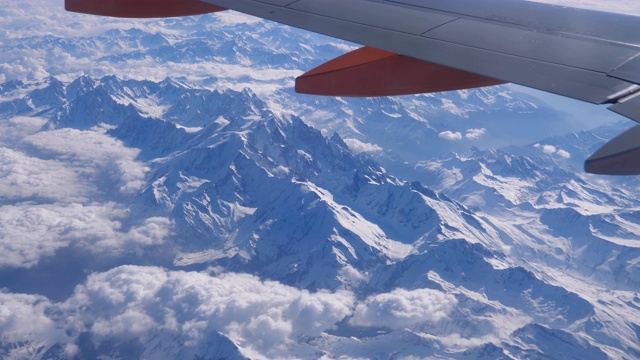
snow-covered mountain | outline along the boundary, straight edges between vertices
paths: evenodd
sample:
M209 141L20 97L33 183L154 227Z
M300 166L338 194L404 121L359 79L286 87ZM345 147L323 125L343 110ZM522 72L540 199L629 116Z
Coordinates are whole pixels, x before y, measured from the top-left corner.
M103 21L89 31L84 18L67 20L82 36L65 33L27 37L34 31L15 26L13 34L0 33L2 37L4 81L0 86L0 325L0 359L265 358L630 359L640 358L640 206L637 180L593 177L576 170L580 159L621 129L618 124L576 133L573 121L535 97L504 87L441 94L375 99L320 98L294 95L288 89L293 75L353 46L232 14L135 23ZM32 51L44 56L31 68L49 74L39 77L18 68L18 57ZM77 60L88 56L92 66Z
M74 202L88 208L98 199L118 214L119 233L99 237L73 225L47 236L60 243L58 252L38 254L30 266L6 263L3 279L7 309L19 306L51 326L53 337L33 329L11 334L24 327L16 320L9 320L3 348L7 359L29 354L37 358L92 357L224 356L273 357L376 357L401 356L465 358L569 357L583 354L595 358L622 358L637 353L637 289L640 284L638 204L634 194L572 171L551 154L529 157L496 150L479 150L422 163L414 174L429 186L394 176L365 154L355 155L337 133L327 138L295 116L278 116L252 91L208 90L167 78L161 82L125 80L110 76L99 79L81 77L65 84L52 77L41 83L4 84L8 100L3 103L4 122L17 124L26 119L43 119L13 147L43 161L65 157L82 169L82 151L90 151L96 140L70 152L53 138L69 137L69 133L119 142L118 146L139 148L134 160L142 169L142 178L126 174L101 180L100 194ZM233 287L227 280L241 275L259 289L272 281L293 299L308 296L315 309L308 316L318 322L328 310L332 316L311 333L296 325L299 319L289 315L300 300L285 300L270 322L280 319L290 330L271 342L250 325L261 320L259 315L203 310L215 300L197 295L202 282L221 282L216 286ZM7 278L12 275L38 274L54 270L66 261L81 263L80 268L96 274L75 276L80 286L61 292L22 286ZM25 211L63 206L58 202L34 198ZM247 324L227 325L219 316L249 316ZM183 296L197 296L191 310L176 310ZM96 253L95 247L111 255L91 264L80 260ZM18 197L3 202L3 207L13 207L28 198ZM194 322L208 325L191 334L186 329ZM240 296L261 296L254 288ZM142 325L129 329L126 324L143 320ZM277 306L265 300L257 308ZM158 285L137 287L151 279ZM4 250L16 252L8 243ZM282 345L273 351L273 341Z

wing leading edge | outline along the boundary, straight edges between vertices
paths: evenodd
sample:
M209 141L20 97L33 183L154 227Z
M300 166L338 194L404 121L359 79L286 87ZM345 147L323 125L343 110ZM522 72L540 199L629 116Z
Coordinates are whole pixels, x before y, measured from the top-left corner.
M413 83L401 85L419 92L425 88L439 90L438 86L429 86L434 79L427 70L432 66L445 68L466 80L453 82L474 84L510 82L596 104L606 104L616 112L640 123L640 18L636 17L515 0L368 0L198 0L218 8L226 8L365 45L401 56L364 64L368 66L382 66L389 61L403 62L407 59L429 63L418 67L425 77L423 85ZM607 174L640 174L640 158L632 155L640 152L640 130L622 134L586 161L585 171ZM314 89L313 81L323 80L317 74L323 75L325 81L317 82L325 87L340 76L329 75L336 70L344 74L358 75L351 62L360 57L356 54L347 57L346 65L326 64L324 69L332 69L329 73L318 68L299 79L300 89ZM379 93L355 93L351 95L391 95L383 82L371 85L380 87ZM442 89L457 88L451 85L441 84ZM357 60L357 66L364 66Z

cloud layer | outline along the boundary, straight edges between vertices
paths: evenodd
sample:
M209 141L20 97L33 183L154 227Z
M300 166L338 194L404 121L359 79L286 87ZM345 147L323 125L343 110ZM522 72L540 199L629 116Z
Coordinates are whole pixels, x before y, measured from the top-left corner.
M440 133L439 134L438 136L443 139L451 141L455 141L462 140L462 135L460 132L444 131Z
M50 337L50 333L55 331L55 322L45 314L45 311L51 307L51 303L45 297L34 295L4 293L0 292L0 341L15 342L31 338L40 339L44 340Z
M41 296L0 293L0 341L14 342L27 339L51 346L53 341L59 342L70 352L79 351L77 342L81 334L88 334L95 346L109 340L110 347L136 339L142 345L170 340L183 346L169 350L146 347L146 356L167 357L203 354L213 333L222 333L240 347L245 355L255 358L283 358L291 354L305 352L304 347L298 343L300 338L314 338L335 327L337 323L348 317L353 325L383 327L398 329L437 322L450 314L457 305L456 298L436 290L425 289L411 290L397 289L389 293L373 295L359 303L349 291L320 291L315 293L260 279L252 275L229 273L213 276L205 273L172 271L156 267L122 266L106 272L91 274L84 284L79 285L69 299L61 303L53 303Z
M313 294L306 291L288 287L275 282L263 282L251 275L227 274L215 277L200 273L170 272L160 268L127 266L91 276L85 285L78 287L76 294L64 305L71 309L86 307L101 310L90 313L81 313L71 321L76 330L90 331L97 340L115 337L119 338L144 337L153 331L164 331L179 334L185 334L187 343L195 344L204 341L210 332L222 332L244 347L254 349L263 354L275 354L286 349L299 336L316 336L332 327L349 313L354 300L352 294L345 292L332 293L322 292Z
M555 155L561 158L565 159L569 159L572 155L570 153L562 149L558 149L558 148L552 145L546 145L536 144L535 143L534 148L539 149L545 154L550 155Z
M362 153L383 153L383 148L375 144L367 143L361 141L356 139L348 138L343 140L346 143L350 150L357 154Z
M478 139L484 135L486 134L487 130L486 128L479 128L475 129L468 129L465 135L465 138L472 140Z
M242 274L224 274L214 277L204 273L171 271L155 267L123 266L106 272L91 275L84 284L79 285L72 296L64 303L52 304L45 298L38 296L0 293L0 341L14 342L24 340L52 339L65 343L66 348L78 350L75 344L81 334L88 334L98 347L101 342L109 341L113 344L138 339L143 344L161 339L175 340L194 351L205 350L212 334L219 332L230 338L248 354L258 358L279 358L290 352L299 337L315 337L334 327L336 323L351 314L355 300L354 295L346 291L331 292L322 291L314 293L290 287L271 281L262 281L254 276ZM159 355L171 357L163 351Z
M403 289L397 289L389 293L375 295L368 298L362 303L357 305L353 318L349 321L355 325L365 326L386 327L394 329L400 329L419 324L436 322L448 316L457 304L455 297L436 290L426 289L420 289L411 291Z
M0 128L0 251L3 255L0 259L0 269L6 267L29 268L38 264L43 257L53 256L59 249L71 246L91 252L114 256L126 253L139 253L143 247L162 244L171 233L172 224L168 219L156 217L137 220L130 225L123 225L129 222L126 202L129 195L140 190L145 183L145 176L149 169L146 165L136 160L139 150L127 148L120 142L106 135L103 128L86 131L67 129L48 131L38 131L43 122L38 119L12 118L3 122Z

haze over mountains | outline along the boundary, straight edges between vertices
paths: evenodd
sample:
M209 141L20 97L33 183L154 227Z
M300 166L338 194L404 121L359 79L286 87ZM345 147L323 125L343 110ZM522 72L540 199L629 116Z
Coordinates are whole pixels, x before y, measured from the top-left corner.
M577 122L535 97L504 87L396 98L352 99L295 96L290 90L293 76L353 46L234 14L140 22L101 20L53 13L71 29L42 35L37 21L8 23L2 35L0 106L0 288L0 359L134 358L407 358L496 359L549 358L640 359L640 206L637 179L592 177L578 170L582 159L627 124L605 123L603 128L581 130ZM12 5L4 14L19 10L30 5Z

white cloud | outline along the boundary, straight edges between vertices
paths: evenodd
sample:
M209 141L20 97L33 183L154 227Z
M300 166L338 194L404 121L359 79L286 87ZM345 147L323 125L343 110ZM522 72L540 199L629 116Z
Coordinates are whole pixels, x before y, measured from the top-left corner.
M136 160L139 150L125 147L121 142L106 135L102 129L87 131L68 129L38 132L44 119L16 117L2 123L0 127L0 144L7 144L15 149L0 147L0 254L0 268L7 267L29 268L38 264L42 258L52 256L60 249L71 246L109 256L116 256L127 253L140 253L144 247L162 244L171 233L173 225L168 219L159 217L137 219L131 227L123 227L124 222L131 223L126 207L117 203L145 185L145 177L148 170L146 165Z
M383 148L375 144L367 143L362 142L356 139L348 138L343 140L347 145L353 152L358 154L361 153L379 153L383 152Z
M95 338L100 339L113 337L120 338L136 338L145 337L147 333L156 327L156 323L153 318L146 314L137 310L124 308L124 312L107 319L101 317L97 318L91 327L91 332Z
M69 229L74 233L73 227L88 226L76 220L66 208L62 207L53 208L29 206L1 206L0 211L0 251L3 255L0 259L0 268L7 266L28 268L36 265L42 256L51 256L59 249L69 245L70 240L66 234L62 237L62 233Z
M557 155L561 157L561 158L568 159L571 157L570 153L564 150L561 149L557 151Z
M64 163L54 159L42 159L17 151L5 148L0 148L0 204L8 202L13 203L17 201L55 201L59 200L74 201L83 201L93 190L93 186L82 179L74 169L66 167Z
M309 337L318 337L344 319L351 316L352 325L384 327L399 329L415 325L423 325L439 321L450 314L457 305L455 297L436 290L427 289L413 290L396 289L390 293L371 296L356 306L355 296L349 291L321 291L313 293L271 281L263 281L253 275L228 273L215 276L196 272L171 271L158 267L122 266L105 272L91 274L84 283L77 286L73 294L64 302L54 304L42 296L22 295L0 293L0 341L44 341L50 346L58 342L72 355L80 350L76 343L80 334L88 334L96 347L105 341L113 340L112 344L135 339L145 346L144 358L192 358L203 355L202 350L210 348L212 335L220 333L231 339L245 355L258 359L290 358L292 354L305 358L314 355L307 344ZM167 339L172 341L161 346L154 345Z
M115 256L123 253L140 252L143 247L161 244L171 232L172 223L167 218L149 218L139 225L127 230L122 229L121 219L127 211L113 203L88 205L76 204L44 204L38 205L26 203L22 204L0 206L0 251L3 255L0 259L0 267L18 267L29 268L37 265L41 258L54 255L58 249L74 246L103 255Z
M221 333L237 344L245 355L258 359L290 358L292 354L304 354L311 349L301 343L300 338L316 337L335 327L337 323L350 316L352 325L384 327L398 329L437 322L449 315L457 305L455 297L436 290L427 289L413 290L396 289L390 293L374 295L357 304L354 295L347 291L330 292L326 291L312 292L291 287L272 281L263 281L253 275L228 273L215 276L196 272L171 271L159 267L123 266L105 272L91 274L65 302L51 303L46 298L28 295L0 294L0 339L20 340L49 339L49 345L58 342L71 353L80 350L75 342L80 334L88 334L97 347L104 341L138 340L146 346L145 358L193 358L211 345L212 334ZM161 346L149 345L172 338L172 343Z
M111 338L145 338L161 333L170 333L192 346L206 342L211 332L221 332L251 353L257 353L267 358L281 357L299 336L317 336L350 314L354 301L353 295L348 292L324 292L312 293L269 281L264 282L254 276L241 274L223 274L216 278L202 273L174 272L154 267L123 266L104 273L90 275L85 284L77 287L74 295L62 305L69 315L67 327L76 331L90 331L95 341L99 342ZM77 309L92 309L92 312L84 312Z
M468 129L465 135L466 140L467 139L474 140L479 138L486 134L487 131L486 128L479 128L477 129Z
M424 289L413 290L397 289L390 293L374 295L368 298L362 303L357 305L354 315L349 321L355 325L366 326L389 327L393 329L399 329L426 322L436 322L448 316L457 304L457 300L451 295L436 290Z
M49 317L45 315L45 311L51 306L50 302L44 297L35 295L17 294L6 293L0 292L0 343L5 342L12 342L23 341L26 339L50 338L52 332L56 332L55 324Z
M65 129L32 133L42 123L42 119L14 118L0 126L0 144L6 144L12 148L0 147L0 204L8 202L29 201L50 202L54 201L71 202L85 202L96 195L109 191L115 186L117 191L110 195L130 195L145 186L145 178L149 168L143 163L136 160L139 150L125 147L120 141L106 135L103 130L87 131Z
M556 147L551 145L547 145L535 144L534 147L535 148L539 149L544 153L548 155L556 155L561 158L565 159L569 159L571 157L570 153L565 150L559 149Z
M4 121L0 127L0 146L10 147L14 145L23 138L39 131L45 125L48 120L46 118L34 117L17 116Z
M161 217L153 217L144 220L142 224L133 227L125 232L116 231L94 242L81 242L80 245L87 248L91 252L117 255L123 253L135 253L141 255L145 247L163 244L166 238L172 234L173 222L167 218Z
M341 268L339 273L340 278L343 283L350 283L354 284L363 281L367 280L367 276L363 274L359 271L350 265L348 264Z
M446 131L439 133L438 137L451 141L457 141L462 139L462 134L459 132Z
M80 172L84 177L88 176L101 178L105 175L117 184L120 192L128 194L140 189L145 183L145 176L149 169L146 165L135 160L141 150L126 147L118 140L106 135L101 129L86 131L66 128L58 130L40 132L25 138L24 142L30 144L45 156L52 156L63 160L68 166L73 167L75 172Z
M541 148L544 153L547 154L552 154L556 153L557 150L556 150L555 146L549 145L543 145Z

